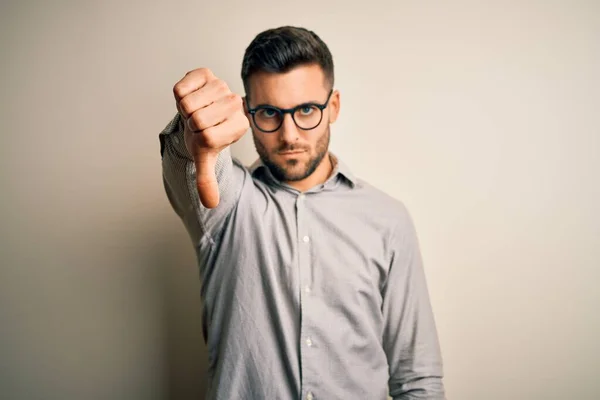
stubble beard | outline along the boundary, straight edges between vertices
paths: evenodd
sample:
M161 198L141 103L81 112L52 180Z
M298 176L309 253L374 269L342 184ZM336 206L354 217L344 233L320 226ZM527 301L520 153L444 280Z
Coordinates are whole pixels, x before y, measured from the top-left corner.
M310 157L306 162L295 159L286 160L283 164L275 162L264 146L256 139L256 135L253 135L256 149L264 165L266 165L275 178L283 182L292 182L304 180L313 174L325 157L327 155L330 141L330 128L328 124L326 130L317 143L314 156ZM284 144L275 151L275 153L285 151L293 151L301 149L309 151L311 149L305 149L293 144ZM303 168L299 164L304 164Z

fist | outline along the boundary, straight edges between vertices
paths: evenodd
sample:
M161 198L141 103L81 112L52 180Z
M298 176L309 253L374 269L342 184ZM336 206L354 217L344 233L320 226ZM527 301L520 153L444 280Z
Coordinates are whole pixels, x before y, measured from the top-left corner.
M196 170L197 186L200 199L203 205L208 208L215 208L219 202L219 193L215 170L216 163L219 152L241 138L249 127L249 122L244 112L242 100L240 96L231 92L225 82L219 79L208 69L200 68L187 73L173 88L177 109L184 122L184 134L186 147L194 159Z

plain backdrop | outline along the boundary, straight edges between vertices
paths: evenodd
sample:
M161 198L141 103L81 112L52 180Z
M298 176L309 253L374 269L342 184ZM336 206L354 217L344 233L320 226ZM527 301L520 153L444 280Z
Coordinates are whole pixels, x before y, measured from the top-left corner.
M444 358L448 398L456 400L600 399L600 290L600 21L600 1L298 1L2 1L0 8L1 81L0 102L0 395L1 399L202 399L205 382L205 354L201 332L199 283L192 245L181 222L170 208L162 187L158 134L175 113L172 86L190 69L207 66L243 95L239 74L244 50L256 33L280 25L300 25L316 31L328 44L334 56L342 106L340 119L333 127L332 149L357 175L406 203L417 226ZM234 146L234 154L249 165L256 157L250 135Z

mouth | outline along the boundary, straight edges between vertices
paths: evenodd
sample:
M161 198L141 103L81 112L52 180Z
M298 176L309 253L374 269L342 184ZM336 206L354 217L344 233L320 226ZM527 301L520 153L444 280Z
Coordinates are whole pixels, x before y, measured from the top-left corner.
M305 152L305 150L295 150L293 151L289 151L279 152L278 154L281 156L288 157L301 154Z

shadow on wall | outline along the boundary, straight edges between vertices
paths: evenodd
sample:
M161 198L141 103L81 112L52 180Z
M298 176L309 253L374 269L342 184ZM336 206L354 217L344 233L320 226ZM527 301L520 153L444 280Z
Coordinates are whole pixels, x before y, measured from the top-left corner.
M201 317L200 284L197 264L191 242L182 225L174 214L169 222L161 221L163 226L180 224L179 229L171 230L171 234L163 237L160 243L153 247L156 249L152 253L151 261L161 273L160 277L162 281L162 298L164 309L163 323L165 360L165 391L168 399L185 400L190 399L199 400L204 399L207 383L207 352L202 334Z

